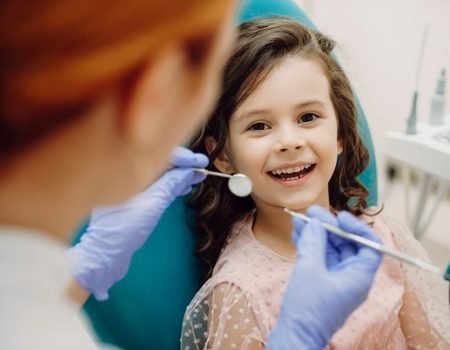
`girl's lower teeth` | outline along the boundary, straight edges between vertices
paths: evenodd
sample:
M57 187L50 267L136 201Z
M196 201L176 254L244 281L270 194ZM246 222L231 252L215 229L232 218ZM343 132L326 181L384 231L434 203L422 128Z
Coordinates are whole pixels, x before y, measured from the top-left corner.
M299 176L294 176L296 177L286 178L285 181L294 181L299 179L301 177Z
M298 175L291 176L287 177L281 177L279 178L283 181L295 181L303 177L307 172L305 171L303 172L298 173Z

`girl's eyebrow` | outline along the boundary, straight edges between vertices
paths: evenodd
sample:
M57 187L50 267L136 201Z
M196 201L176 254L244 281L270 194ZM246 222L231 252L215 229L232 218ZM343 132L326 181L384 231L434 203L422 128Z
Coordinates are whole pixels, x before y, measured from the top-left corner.
M255 109L257 110L253 110L245 111L239 115L236 119L236 121L240 121L252 116L269 114L272 112L268 109ZM296 104L294 107L295 110L302 108L316 106L325 106L326 104L325 102L319 99L312 99L314 100L309 100Z
M240 114L236 119L236 121L241 121L252 116L259 115L263 115L270 114L270 110L266 109L258 109L260 110L255 110L245 111Z
M313 99L315 100L311 100L305 101L295 105L295 109L303 108L307 107L316 106L325 106L326 104L325 102L319 99Z

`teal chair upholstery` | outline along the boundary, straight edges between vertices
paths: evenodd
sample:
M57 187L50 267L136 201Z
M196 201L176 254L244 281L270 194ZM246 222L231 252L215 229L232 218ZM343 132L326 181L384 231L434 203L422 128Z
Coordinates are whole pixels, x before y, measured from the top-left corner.
M186 207L184 198L180 198L170 207L162 218L158 226L146 243L135 255L127 276L110 290L110 300L103 302L98 302L91 298L87 301L84 308L91 320L94 328L100 338L106 342L114 344L126 349L179 349L180 326L185 309L192 297L201 285L200 277L203 271L193 254L196 244L195 235L190 229L188 223L194 217L192 212ZM238 23L255 18L276 15L289 16L310 27L315 28L313 24L301 9L291 0L244 0L236 17ZM368 148L371 156L370 164L360 178L370 191L369 204L377 205L377 180L375 159L371 136L364 113L358 101L359 129ZM85 230L81 229L74 242L78 240Z

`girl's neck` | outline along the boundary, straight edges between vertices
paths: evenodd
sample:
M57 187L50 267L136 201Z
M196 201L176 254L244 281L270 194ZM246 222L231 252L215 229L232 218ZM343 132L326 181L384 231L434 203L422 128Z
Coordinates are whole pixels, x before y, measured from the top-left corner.
M281 210L282 209L274 208L271 210L257 210L253 226L253 232L256 239L263 244L283 257L294 258L296 253L295 246L291 238L293 227L291 217Z
M295 258L296 252L296 247L292 240L293 225L291 216L285 213L281 208L269 207L265 205L259 206L257 205L256 215L253 225L253 232L256 239L263 244L282 256L289 258ZM322 206L325 208L330 209L328 197L326 197L319 201L321 203L314 203ZM294 210L298 212L306 212L307 208Z

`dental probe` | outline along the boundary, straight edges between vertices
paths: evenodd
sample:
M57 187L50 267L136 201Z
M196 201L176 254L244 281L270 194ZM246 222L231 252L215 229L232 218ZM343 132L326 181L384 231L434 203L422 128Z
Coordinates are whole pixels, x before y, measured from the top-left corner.
M448 266L446 272L437 267L414 257L391 248L384 245L359 236L358 235L347 232L327 223L321 221L321 223L326 230L343 238L346 239L357 242L384 254L391 256L400 260L433 273L441 275L448 281L450 281L450 265ZM310 222L311 218L301 213L295 212L287 208L282 208L285 212L306 222Z
M235 195L239 197L245 197L249 195L252 190L253 184L249 177L241 173L237 173L232 175L219 172L212 171L202 168L193 168L193 170L206 175L218 176L219 177L228 178L228 187L231 192Z

